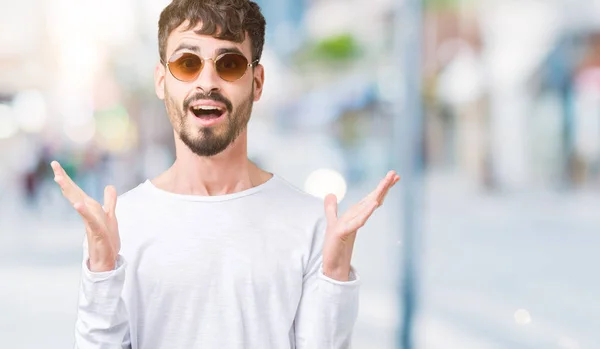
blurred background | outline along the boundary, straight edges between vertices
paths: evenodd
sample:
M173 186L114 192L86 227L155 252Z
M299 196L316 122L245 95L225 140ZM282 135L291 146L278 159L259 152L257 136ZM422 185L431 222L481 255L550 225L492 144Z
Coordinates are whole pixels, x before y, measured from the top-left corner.
M258 1L267 20L267 41L262 61L267 73L263 99L256 104L250 126L250 157L260 165L319 197L332 190L342 198L342 211L371 190L390 167L398 170L403 179L359 235L353 261L363 280L360 311L354 337L354 348L452 349L456 348L569 349L600 348L600 253L600 0L425 0L415 7L413 0L264 0ZM153 70L158 60L157 21L168 0L109 0L99 1L57 0L0 0L0 348L63 348L72 347L84 227L53 181L49 163L56 158L91 197L100 198L104 185L114 184L120 194L165 170L173 162L173 133L161 101L153 93Z

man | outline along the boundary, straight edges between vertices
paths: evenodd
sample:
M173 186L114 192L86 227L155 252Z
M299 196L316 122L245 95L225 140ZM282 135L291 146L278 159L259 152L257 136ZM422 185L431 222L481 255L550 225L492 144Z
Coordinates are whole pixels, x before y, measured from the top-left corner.
M259 63L264 41L265 21L256 3L246 0L175 0L161 12L159 23L159 43L160 61L155 68L155 87L158 97L164 101L175 135L176 159L172 167L156 178L146 181L118 198L112 185L105 189L103 206L86 195L67 175L57 162L52 162L55 178L65 196L82 217L86 228L82 281L76 326L76 348L221 349L348 348L358 308L358 278L351 265L351 256L357 231L384 199L387 192L400 178L391 170L375 190L341 217L337 216L336 196L328 195L324 206L319 200L301 192L277 176L261 169L247 159L247 125L254 102L260 99L264 81L264 67Z

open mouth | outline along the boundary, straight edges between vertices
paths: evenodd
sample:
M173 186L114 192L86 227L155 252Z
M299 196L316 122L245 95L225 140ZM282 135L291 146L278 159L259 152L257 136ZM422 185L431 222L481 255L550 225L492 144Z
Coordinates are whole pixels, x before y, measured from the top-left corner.
M204 119L210 119L217 118L223 115L225 111L224 109L218 107L212 106L194 106L190 108L191 111L196 117Z

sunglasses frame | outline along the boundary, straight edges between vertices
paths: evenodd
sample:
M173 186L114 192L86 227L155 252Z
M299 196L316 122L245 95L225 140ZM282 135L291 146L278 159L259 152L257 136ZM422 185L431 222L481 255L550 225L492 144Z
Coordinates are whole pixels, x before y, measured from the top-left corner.
M194 53L188 52L184 52L180 55L189 54L194 55L200 59L202 63L202 66L195 77L190 80L183 80L175 76L171 70L169 64L171 61L170 59L165 63L161 61L167 68L170 74L177 80L183 82L191 82L197 79L202 72L206 65L206 61L211 60L213 61L215 67L218 60L227 55L234 55L241 56L248 61L248 60L243 54L235 52L226 52L222 53L215 57L202 57ZM247 72L248 68L252 68L256 66L259 61L259 58L254 61L248 63L244 72L240 77L234 80L230 81L223 78L216 69L215 70L220 79L227 82L234 82L242 78Z

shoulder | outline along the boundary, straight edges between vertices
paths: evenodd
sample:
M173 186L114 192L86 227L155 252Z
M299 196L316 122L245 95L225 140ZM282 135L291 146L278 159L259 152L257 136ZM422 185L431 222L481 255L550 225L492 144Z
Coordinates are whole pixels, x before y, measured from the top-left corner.
M135 187L119 195L117 199L116 212L119 219L121 215L122 216L128 216L132 213L144 207L144 203L148 203L148 196L149 194L146 187L148 183L142 182Z
M270 191L268 197L269 217L284 227L290 233L296 232L302 236L309 243L315 239L315 235L324 231L326 225L326 221L323 200L307 193L280 177L276 176L273 185L269 187Z
M274 179L274 184L271 188L270 194L275 202L283 209L296 211L296 213L308 218L308 217L319 218L324 212L322 199L307 193L278 175L275 175Z
M280 177L276 177L277 183L272 187L276 189L272 196L276 204L276 210L279 222L284 225L289 233L297 232L300 237L301 244L306 252L306 258L304 268L308 267L309 259L317 258L322 249L327 222L325 214L323 199L319 198L307 193Z

